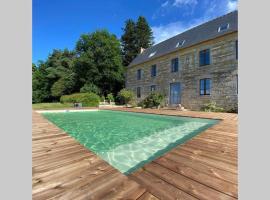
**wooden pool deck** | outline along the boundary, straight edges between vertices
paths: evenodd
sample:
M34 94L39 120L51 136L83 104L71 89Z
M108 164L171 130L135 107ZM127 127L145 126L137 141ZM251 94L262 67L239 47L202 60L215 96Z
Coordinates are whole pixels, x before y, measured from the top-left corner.
M238 199L237 162L237 114L225 113L211 113L188 111L163 110L147 109L136 109L116 108L115 110L161 114L183 116L220 119L222 120L217 124L191 139L184 144L177 147L128 176L122 174L90 151L85 148L63 131L49 122L39 114L33 111L32 150L32 167L33 171L32 182L32 195L33 199L138 199L142 200L153 199L224 199Z

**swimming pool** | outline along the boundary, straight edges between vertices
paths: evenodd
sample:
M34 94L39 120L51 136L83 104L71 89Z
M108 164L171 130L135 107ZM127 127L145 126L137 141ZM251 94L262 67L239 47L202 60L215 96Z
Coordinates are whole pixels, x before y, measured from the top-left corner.
M77 112L43 113L43 115L50 121L73 137L87 148L99 156L124 174L128 174L143 166L145 164L160 156L174 147L188 140L218 122L218 120L195 118L170 116L150 114L103 110L97 110L99 111L85 112Z

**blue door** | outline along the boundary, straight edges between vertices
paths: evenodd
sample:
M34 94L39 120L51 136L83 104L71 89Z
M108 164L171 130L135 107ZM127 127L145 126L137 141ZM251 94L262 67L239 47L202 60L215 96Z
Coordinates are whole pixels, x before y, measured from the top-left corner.
M181 86L179 82L175 83L171 83L170 86L170 103L171 105L180 104L181 102Z

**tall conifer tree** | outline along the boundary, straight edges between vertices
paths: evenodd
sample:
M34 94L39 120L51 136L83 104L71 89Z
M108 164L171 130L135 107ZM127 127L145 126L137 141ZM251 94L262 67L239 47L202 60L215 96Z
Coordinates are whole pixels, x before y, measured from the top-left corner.
M136 25L134 21L130 19L125 22L125 26L123 29L124 33L121 37L122 54L123 58L123 64L124 66L128 66L133 59L135 58L138 53L138 48L136 44Z
M145 49L153 45L153 33L145 18L143 16L139 16L139 17L136 23L132 20L130 19L125 22L125 26L123 29L124 32L121 38L122 52L123 60L123 64L124 66L128 66L132 61L140 52L141 48Z
M145 49L153 45L153 33L145 18L146 17L140 16L139 17L136 24L136 30L137 42L136 42L139 49L139 52L141 47Z

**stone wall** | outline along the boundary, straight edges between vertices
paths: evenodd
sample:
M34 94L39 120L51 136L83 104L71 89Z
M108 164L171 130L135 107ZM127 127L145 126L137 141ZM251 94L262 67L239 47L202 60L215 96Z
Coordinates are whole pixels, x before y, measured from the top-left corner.
M145 98L150 92L150 85L156 85L156 90L165 94L167 103L169 102L170 83L176 82L180 82L182 90L181 95L181 104L186 108L194 110L199 110L203 104L207 103L210 101L215 101L217 105L229 110L237 107L238 98L237 89L237 82L238 66L236 56L235 42L237 39L237 34L236 32L205 42L201 43L185 49L180 50L135 66L129 67L127 68L126 79L126 87L133 90L136 95L136 88L141 86L141 98L137 99L138 102ZM211 94L207 96L200 95L199 90L200 88L199 83L202 78L211 78L212 82L211 87ZM208 48L210 49L210 55L211 65L199 66L199 51ZM178 72L171 73L171 59L175 58L179 57L179 68ZM153 64L157 64L157 77L151 77L151 67ZM141 68L143 72L141 80L137 80L137 70Z

